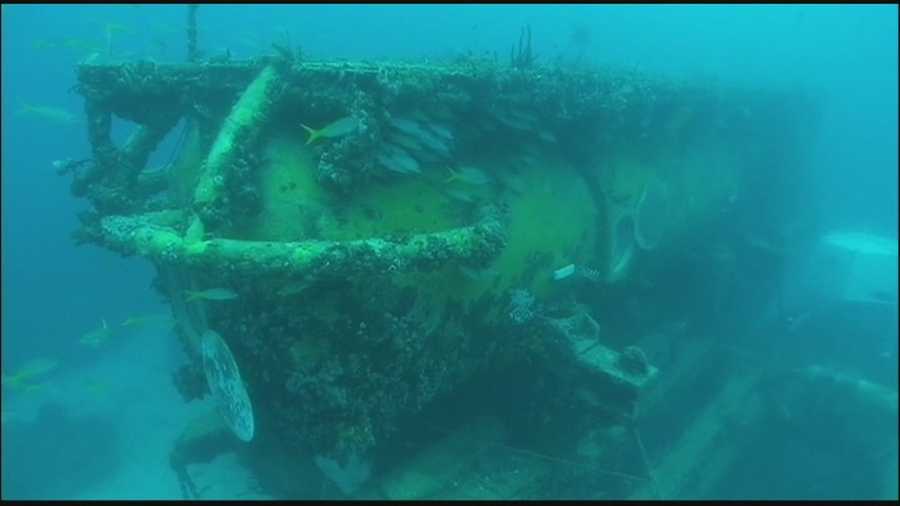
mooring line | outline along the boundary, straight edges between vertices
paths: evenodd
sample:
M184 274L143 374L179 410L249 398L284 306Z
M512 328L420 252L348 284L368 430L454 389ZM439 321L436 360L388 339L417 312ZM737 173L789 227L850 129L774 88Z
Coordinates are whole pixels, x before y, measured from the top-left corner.
M497 446L513 452L552 462L578 467L585 467L604 475L612 476L631 481L646 481L653 479L601 468L587 463L582 463L568 460L539 453L529 450L512 446L496 441L488 441L473 439L473 441L477 443ZM434 426L430 426L431 429L448 435L454 432Z

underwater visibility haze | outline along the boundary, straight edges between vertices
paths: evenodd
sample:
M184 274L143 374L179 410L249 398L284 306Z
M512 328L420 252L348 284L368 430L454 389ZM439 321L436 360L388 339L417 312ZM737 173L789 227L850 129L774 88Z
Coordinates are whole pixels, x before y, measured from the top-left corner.
M2 499L898 499L897 6L885 5L136 5L3 5L2 27Z

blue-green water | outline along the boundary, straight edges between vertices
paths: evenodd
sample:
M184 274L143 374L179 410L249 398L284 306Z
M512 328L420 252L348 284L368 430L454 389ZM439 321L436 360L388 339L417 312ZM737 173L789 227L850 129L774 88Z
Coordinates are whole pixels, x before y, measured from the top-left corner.
M310 59L445 61L469 54L505 62L524 25L530 25L538 63L573 68L623 68L655 76L704 82L722 89L800 90L812 98L815 115L799 116L814 133L790 187L753 182L754 193L737 197L735 222L684 240L706 261L671 255L653 259L642 289L611 303L603 293L583 297L614 349L636 340L658 368L668 402L649 400L635 439L630 428L608 438L614 448L591 460L589 444L580 439L579 450L549 455L553 431L539 445L518 431L499 444L483 444L476 468L488 481L461 493L444 487L442 494L457 497L517 497L511 473L544 473L543 495L521 492L526 497L609 498L647 494L665 498L896 498L897 440L897 10L895 6L690 6L668 5L608 6L202 6L198 10L200 57L242 59L273 52L272 43L301 50ZM3 498L183 498L168 454L187 421L210 407L211 400L184 402L171 376L187 359L172 332L167 301L151 288L153 265L90 245L77 248L71 236L88 204L70 194L70 177L59 177L53 161L90 157L82 97L73 91L76 64L150 59L160 63L185 61L185 6L45 6L4 5L2 11L2 236ZM254 454L243 448L195 469L207 497L279 497L277 464L263 465L267 449L260 443ZM528 416L542 417L540 405L555 394L550 386L531 384L527 375L491 388L523 389L495 394L510 401L492 414L512 424L522 406L530 406ZM308 454L289 466L309 483L293 497L341 497L341 492ZM393 469L419 465L413 456L441 440L450 431L439 424L410 432L409 450L398 450ZM701 454L711 464L678 466L702 457L690 445L716 422L736 424L716 446L721 451ZM702 353L708 343L722 363L690 374L692 353ZM373 495L397 496L398 480L375 470ZM653 326L633 326L626 314L641 305L657 308ZM179 143L172 135L151 157L150 165L166 163ZM765 374L759 385L744 390L738 379L771 370L804 373ZM734 409L734 415L713 421L709 409ZM497 399L471 386L455 394ZM674 478L680 466L706 478ZM121 325L131 317L158 316L139 325ZM112 139L123 142L130 132L116 126ZM82 341L93 330L102 342L96 347ZM669 288L688 284L697 294L693 297ZM691 340L700 333L727 336L717 340ZM761 159L757 176L779 161ZM104 341L103 326L120 329ZM432 421L448 415L437 405Z

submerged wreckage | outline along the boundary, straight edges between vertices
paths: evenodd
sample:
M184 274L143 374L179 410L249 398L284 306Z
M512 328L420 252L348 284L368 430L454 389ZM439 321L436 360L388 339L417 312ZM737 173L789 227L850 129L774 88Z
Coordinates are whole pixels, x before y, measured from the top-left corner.
M542 493L689 496L710 493L735 459L709 460L720 430L716 409L679 413L676 393L700 384L711 407L725 391L747 388L747 380L728 382L708 340L698 339L666 364L671 373L661 376L645 341L648 327L669 317L662 297L689 299L695 287L652 288L665 260L706 248L710 231L722 229L726 214L740 212L743 196L790 181L801 162L811 111L807 102L790 94L718 88L649 77L632 71L591 71L468 58L443 65L378 62L305 61L284 50L248 61L161 64L146 62L79 65L77 90L85 97L92 161L73 165L73 192L94 207L82 216L76 239L151 261L159 272L157 286L169 299L189 362L174 375L185 400L214 395L223 414L193 421L175 444L171 459L187 497L198 494L186 467L233 449L271 495L316 497L330 493L297 476L326 474L343 494L364 497L540 497ZM676 461L646 453L637 431L638 415L668 417L670 440L654 444L680 456L678 479L651 473ZM168 136L175 150L169 162L154 166L147 162ZM484 464L498 447L519 460L505 467ZM135 123L127 141L118 145L111 139L119 121ZM791 202L789 196L770 193L772 213ZM712 273L729 260L701 255ZM711 429L701 435L689 423Z

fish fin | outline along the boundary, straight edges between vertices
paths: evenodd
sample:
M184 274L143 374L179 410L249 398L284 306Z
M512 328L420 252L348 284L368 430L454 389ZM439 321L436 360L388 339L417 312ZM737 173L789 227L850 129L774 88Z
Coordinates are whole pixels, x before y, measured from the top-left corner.
M12 376L6 378L5 385L14 390L20 390L24 385L24 381L19 374Z
M20 98L18 98L19 108L16 112L15 115L19 116L20 115L27 114L32 108L30 105Z
M444 182L449 183L457 179L458 179L459 175L457 171L456 173L452 168L448 166L447 169L451 174Z
M308 145L310 144L320 137L321 133L321 130L316 130L306 125L301 123L301 127L305 129L309 133L309 137L306 143Z

